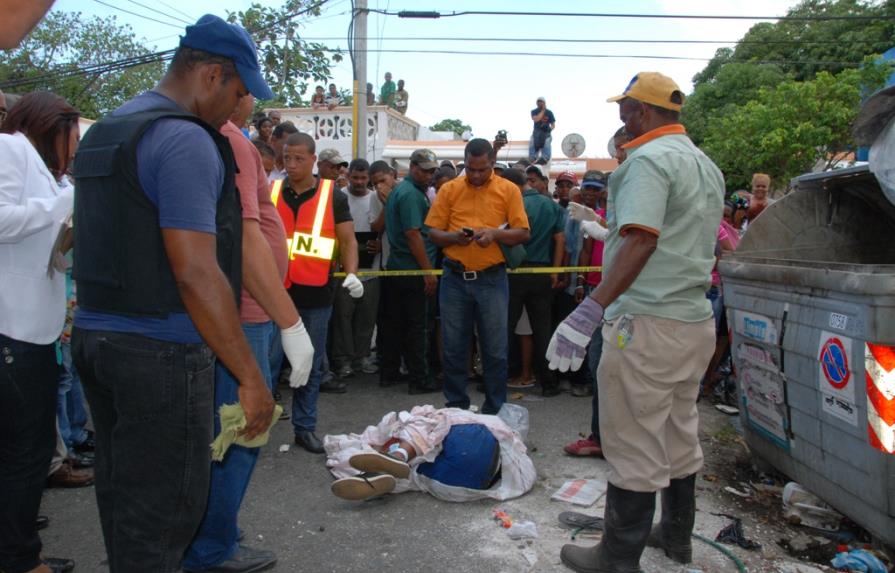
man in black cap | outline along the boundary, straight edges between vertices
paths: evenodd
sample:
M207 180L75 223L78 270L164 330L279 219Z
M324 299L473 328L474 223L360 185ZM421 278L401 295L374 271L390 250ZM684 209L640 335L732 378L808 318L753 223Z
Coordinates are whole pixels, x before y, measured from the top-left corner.
M268 430L274 411L273 398L240 326L236 297L240 293L242 224L232 148L219 131L241 98L250 93L264 100L273 97L261 74L254 43L245 29L208 14L187 29L167 71L156 88L133 99L93 126L76 157L77 186L75 247L80 254L73 273L79 285L79 303L73 335L74 361L84 383L96 430L96 492L110 572L156 573L180 570L181 558L203 516L208 491L213 420L214 363L216 354L239 384L238 397L246 417L245 437L252 439ZM232 560L243 565L227 571L245 571L250 562L269 560L270 555L253 555L239 547Z

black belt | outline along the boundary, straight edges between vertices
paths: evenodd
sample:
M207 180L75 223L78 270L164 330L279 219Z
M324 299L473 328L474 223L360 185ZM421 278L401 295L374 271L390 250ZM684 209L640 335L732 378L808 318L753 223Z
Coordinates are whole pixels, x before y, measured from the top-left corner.
M458 274L462 275L463 280L468 281L478 280L477 279L480 275L493 272L504 269L505 265L502 263L496 264L479 271L470 271L466 270L463 264L457 261L451 259L445 258L443 262L444 267L446 270L450 270Z

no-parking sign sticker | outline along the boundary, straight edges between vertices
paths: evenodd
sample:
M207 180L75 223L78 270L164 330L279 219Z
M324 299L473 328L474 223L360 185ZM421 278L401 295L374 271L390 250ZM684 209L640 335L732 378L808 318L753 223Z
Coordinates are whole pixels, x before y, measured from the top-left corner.
M824 411L852 425L857 426L857 412L855 402L855 384L850 362L851 358L852 340L839 334L823 331L820 336L818 353L819 369L818 382L821 395L821 406Z

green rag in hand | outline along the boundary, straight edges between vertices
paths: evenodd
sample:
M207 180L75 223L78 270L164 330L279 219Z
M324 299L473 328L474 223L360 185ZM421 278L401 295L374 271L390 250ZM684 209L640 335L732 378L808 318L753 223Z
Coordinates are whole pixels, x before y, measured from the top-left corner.
M267 444L270 434L270 429L279 418L283 411L282 406L276 404L270 426L261 434L250 440L239 434L246 426L245 412L239 402L232 404L225 404L220 407L219 412L221 430L214 440L211 445L213 461L221 461L231 445L235 444L250 448L256 448Z

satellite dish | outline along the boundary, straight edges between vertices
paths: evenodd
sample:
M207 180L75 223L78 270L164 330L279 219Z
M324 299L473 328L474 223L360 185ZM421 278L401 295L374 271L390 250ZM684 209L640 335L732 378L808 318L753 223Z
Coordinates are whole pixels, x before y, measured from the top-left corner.
M562 141L561 147L564 154L571 159L576 158L582 155L585 149L585 140L581 135L574 133L566 135Z

